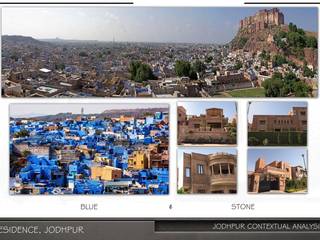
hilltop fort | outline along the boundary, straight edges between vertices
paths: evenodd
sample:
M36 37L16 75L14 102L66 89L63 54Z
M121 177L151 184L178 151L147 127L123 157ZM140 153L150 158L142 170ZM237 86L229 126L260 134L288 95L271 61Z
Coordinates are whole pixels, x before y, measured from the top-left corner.
M248 33L252 33L260 31L270 27L279 26L284 24L284 15L278 8L274 8L269 10L265 9L258 11L255 15L246 17L240 21L240 31L244 31Z

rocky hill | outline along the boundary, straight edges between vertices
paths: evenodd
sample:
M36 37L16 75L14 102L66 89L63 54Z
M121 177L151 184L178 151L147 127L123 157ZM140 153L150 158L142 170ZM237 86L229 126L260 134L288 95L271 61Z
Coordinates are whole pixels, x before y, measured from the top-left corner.
M167 108L143 108L139 109L120 109L106 110L101 113L91 114L84 114L84 116L89 117L94 116L98 118L98 119L111 118L116 118L122 116L132 116L136 118L143 117L147 115L145 114L153 114L157 112L167 112L170 110ZM60 113L53 115L38 116L22 117L13 117L9 119L13 120L18 121L29 119L29 120L44 121L63 121L67 119L77 119L75 118L81 115L79 114L74 114L70 112L66 112L68 113Z
M28 36L12 35L3 35L2 38L2 44L6 45L7 44L15 46L21 45L36 46L40 46L49 45L49 43L42 41L40 41Z
M278 50L274 42L272 41L274 36L281 31L281 27L279 26L274 26L276 27L265 29L257 32L251 33L246 32L248 31L243 30L239 30L235 37L234 38L230 43L231 48L234 50L243 49L244 51L253 52L262 51L263 49L267 51L274 52Z
M230 43L231 50L236 50L241 49L245 51L255 53L260 52L263 50L270 52L271 55L281 54L287 57L287 59L293 62L298 65L302 65L305 61L313 66L317 66L317 47L315 48L305 46L298 49L290 46L286 37L284 37L280 40L288 45L285 47L280 47L278 42L279 36L288 34L292 30L290 30L288 25L282 25L280 26L275 26L264 29L259 31L253 32L249 32L243 29L240 29L234 38ZM304 31L304 33L307 38L312 37L317 39L317 32L312 32Z

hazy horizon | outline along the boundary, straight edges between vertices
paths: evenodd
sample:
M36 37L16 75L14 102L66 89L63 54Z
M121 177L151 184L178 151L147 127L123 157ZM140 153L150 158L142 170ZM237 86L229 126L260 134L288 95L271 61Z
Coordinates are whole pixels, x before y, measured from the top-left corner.
M104 111L109 110L109 111L114 110L127 110L142 109L163 108L167 108L169 112L169 104L150 104L128 103L124 104L120 103L110 104L105 104L101 103L97 104L92 103L84 104L61 104L57 103L57 104L53 103L43 104L27 104L30 108L25 108L25 104L21 104L14 104L10 105L10 109L9 110L10 114L10 118L28 118L46 116L52 116L60 113L64 113L81 114L81 109L84 108L84 114L100 114ZM48 109L48 104L50 106Z
M119 42L179 43L224 44L231 41L238 29L240 20L247 16L253 15L259 10L264 8L248 7L133 7L115 7L93 8L74 7L72 8L3 8L2 13L2 35L14 35L29 36L39 40L44 39L57 39L84 41ZM279 9L285 14L285 24L291 22L304 29L310 31L318 32L318 12L317 8L307 7L288 7Z
M54 38L35 38L31 36L23 35L9 35L5 34L7 35L2 35L2 37L6 36L10 37L17 36L26 37L30 37L36 40L46 42L57 42L61 41L70 42L89 42L96 43L94 42L101 43L127 43L134 44L134 43L138 44L142 43L159 44L191 44L210 45L225 45L222 43L212 43L188 42L173 42L149 41L117 41L113 42L112 40L105 40L85 39L74 39Z

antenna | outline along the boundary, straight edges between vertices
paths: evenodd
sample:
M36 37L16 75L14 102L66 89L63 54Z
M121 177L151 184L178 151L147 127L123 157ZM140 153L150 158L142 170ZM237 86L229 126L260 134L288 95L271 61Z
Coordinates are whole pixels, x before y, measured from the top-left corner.
M303 154L301 155L304 163L305 170L307 171L307 167L305 157L305 155Z

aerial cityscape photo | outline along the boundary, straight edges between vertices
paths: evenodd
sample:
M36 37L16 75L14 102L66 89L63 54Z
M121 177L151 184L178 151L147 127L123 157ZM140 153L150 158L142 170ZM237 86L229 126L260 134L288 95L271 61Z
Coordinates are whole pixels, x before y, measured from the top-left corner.
M175 97L317 97L318 57L318 15L317 8L220 8L167 8L137 7L131 8L104 7L100 8L3 8L2 16L2 96L9 97L156 97L164 98Z
M169 153L168 149L169 139L169 104L27 104L10 104L10 194L54 195L73 194L138 194L161 195L169 193Z

